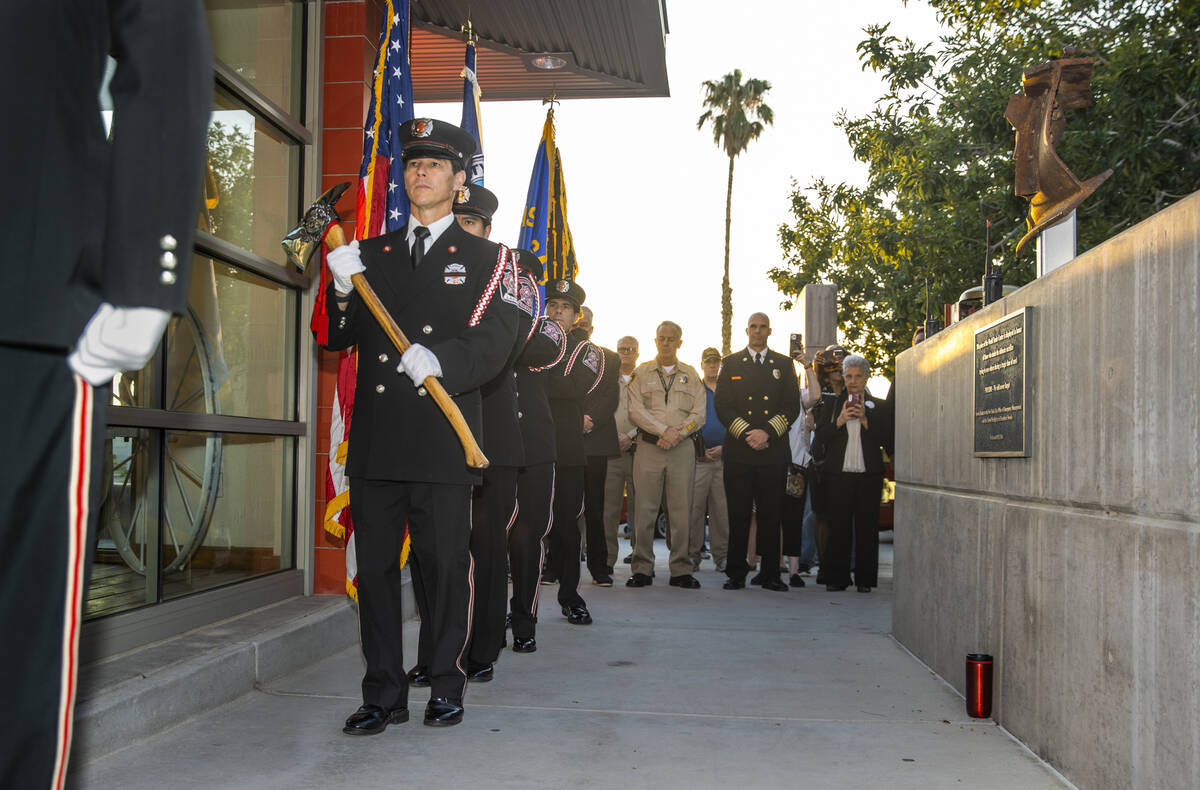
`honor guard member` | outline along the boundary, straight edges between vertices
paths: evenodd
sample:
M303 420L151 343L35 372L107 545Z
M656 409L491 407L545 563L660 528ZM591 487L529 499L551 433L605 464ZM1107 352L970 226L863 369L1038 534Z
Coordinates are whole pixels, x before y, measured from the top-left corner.
M0 744L0 787L59 788L64 784L71 744L79 636L105 468L106 407L111 399L110 382L121 371L139 371L154 354L171 314L186 310L193 236L202 191L205 141L212 103L212 57L203 4L195 0L6 0L0 7L0 63L7 78L21 87L21 99L9 103L0 136L0 160L9 185L0 195L7 260L4 270L7 301L0 323L0 356L4 371L0 400L6 420L2 445L7 462L0 486L2 554L0 558L0 628L7 645L0 653L0 669L5 685ZM101 88L110 52L117 63L108 90L112 106L101 106ZM112 109L112 139L107 141L101 110Z
M756 514L758 551L761 557L761 586L766 590L787 591L789 587L779 579L782 505L791 453L788 438L789 427L800 413L800 393L792 359L768 349L767 342L771 330L768 317L761 312L750 315L746 329L748 348L723 358L714 397L714 408L726 431L723 446L724 479L729 518L729 544L724 589L743 589L748 571L747 552L751 517Z
M529 348L533 348L535 342L552 344L558 352L548 363L536 363L522 356L515 366L518 399L518 411L524 454L524 464L517 474L517 515L508 535L508 545L512 582L510 609L514 653L536 652L536 618L541 576L545 559L544 542L551 528L555 488L555 464L557 449L554 421L546 391L546 382L552 375L560 375L568 356L568 340L566 330L551 317L543 315L535 322ZM521 262L528 265L536 283L544 277L541 260L522 256Z
M561 335L551 337L536 331L535 317L541 312L541 299L533 271L540 279L541 263L531 251L515 250L518 261L517 305L520 311L520 333L503 372L483 387L483 424L482 447L491 462L485 471L483 485L476 489L471 542L471 550L476 564L473 629L468 656L468 680L475 682L485 682L493 677L494 666L504 642L508 595L505 561L507 557L508 535L517 514L517 491L519 470L525 461L515 366L519 364L538 367L551 365L563 355L565 340ZM481 187L471 186L474 194Z
M465 651L470 630L472 563L469 551L471 488L481 480L478 471L467 466L462 447L450 424L423 386L426 376L439 377L476 437L482 428L480 387L498 375L512 351L518 324L517 296L505 284L516 282L513 261L508 249L467 233L454 220L452 204L475 146L472 137L461 129L439 120L413 119L399 128L404 180L412 211L407 228L335 249L326 257L336 286L327 290L330 350L359 346L355 414L351 427L347 467L356 531L360 628L366 671L362 682L363 706L346 720L345 733L375 734L407 718L408 679L403 667L400 552L406 521L410 533L413 588L422 619L420 640L426 644L431 692L424 719L426 725L445 726L461 722L466 684ZM350 276L361 271L413 346L400 356L355 291Z
M561 375L552 375L544 382L555 426L556 448L555 494L550 542L549 572L559 578L558 600L563 614L572 625L591 625L592 618L584 600L579 593L581 535L579 529L579 519L582 514L586 460L583 438L583 402L603 376L604 357L599 349L576 336L568 336L568 357ZM546 314L568 329L578 320L585 297L585 291L574 281L559 279L546 282Z
M705 418L705 401L703 380L694 368L678 360L677 352L682 342L682 330L675 322L663 321L656 330L657 358L638 367L629 395L629 415L641 431L633 461L634 484L638 494L637 510L633 523L636 534L633 550L632 574L626 585L630 587L643 587L651 584L654 565L654 529L660 504L666 509L670 538L670 585L694 590L701 585L692 574L693 567L689 554L690 517L696 464L695 445L691 436L702 428Z
M609 460L619 456L621 451L614 416L620 397L618 385L620 360L614 351L592 344L603 356L603 374L599 382L589 393L584 402L584 447L586 459L584 501L585 540L587 567L596 586L611 587L616 553L610 554L605 532L604 513L606 476ZM594 330L592 310L585 306L572 332L579 340L589 340Z

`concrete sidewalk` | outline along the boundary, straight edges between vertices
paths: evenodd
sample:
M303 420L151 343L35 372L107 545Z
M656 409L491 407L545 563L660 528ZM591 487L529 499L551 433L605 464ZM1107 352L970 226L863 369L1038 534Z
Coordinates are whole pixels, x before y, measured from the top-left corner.
M358 706L362 662L357 648L342 651L161 734L74 769L71 786L83 790L158 788L356 788L431 787L434 783L499 788L570 787L671 788L828 786L894 788L1055 788L1071 786L991 722L968 719L960 696L891 640L891 545L882 547L882 588L871 594L829 593L814 585L785 593L724 590L709 561L698 575L704 588L693 591L670 588L660 541L657 577L652 588L627 589L628 565L618 564L617 585L610 589L584 585L582 591L597 622L589 627L570 627L558 613L554 586L543 586L537 653L521 655L505 650L493 682L470 687L463 724L443 731L419 723L429 690L412 689L410 722L369 738L341 735L342 720ZM416 622L406 627L406 652L415 655Z

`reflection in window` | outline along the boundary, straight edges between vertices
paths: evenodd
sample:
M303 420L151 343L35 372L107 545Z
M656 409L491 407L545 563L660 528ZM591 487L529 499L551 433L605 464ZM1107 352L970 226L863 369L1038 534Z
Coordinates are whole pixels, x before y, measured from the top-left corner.
M252 85L274 103L295 117L300 115L303 30L303 4L289 0L206 0L208 19L215 57Z

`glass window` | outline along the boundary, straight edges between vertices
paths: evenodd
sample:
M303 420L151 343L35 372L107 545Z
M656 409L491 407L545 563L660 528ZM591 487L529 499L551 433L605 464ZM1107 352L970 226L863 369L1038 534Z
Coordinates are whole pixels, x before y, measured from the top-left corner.
M286 258L280 244L283 233L294 226L299 215L300 145L291 141L266 121L256 116L228 93L218 89L215 93L215 105L208 133L208 160L199 228L280 265L286 265Z
M294 440L290 437L169 431L166 435L166 451L163 466L163 516L161 524L163 599L171 598L292 566Z
M281 108L297 118L301 115L303 47L303 4L292 0L206 0L207 14L215 56Z

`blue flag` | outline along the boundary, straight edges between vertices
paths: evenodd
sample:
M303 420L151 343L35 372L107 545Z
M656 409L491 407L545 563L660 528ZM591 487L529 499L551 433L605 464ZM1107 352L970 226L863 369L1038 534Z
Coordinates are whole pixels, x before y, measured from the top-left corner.
M480 125L480 103L481 93L476 74L476 48L473 41L468 40L466 45L465 64L461 74L464 80L462 120L460 126L474 138L476 145L476 151L471 161L468 176L468 183L484 186L484 158Z
M552 116L548 115L543 130L543 135L537 150L518 238L517 247L529 250L539 258L545 267L547 263L549 248L550 191L553 169L554 130Z

